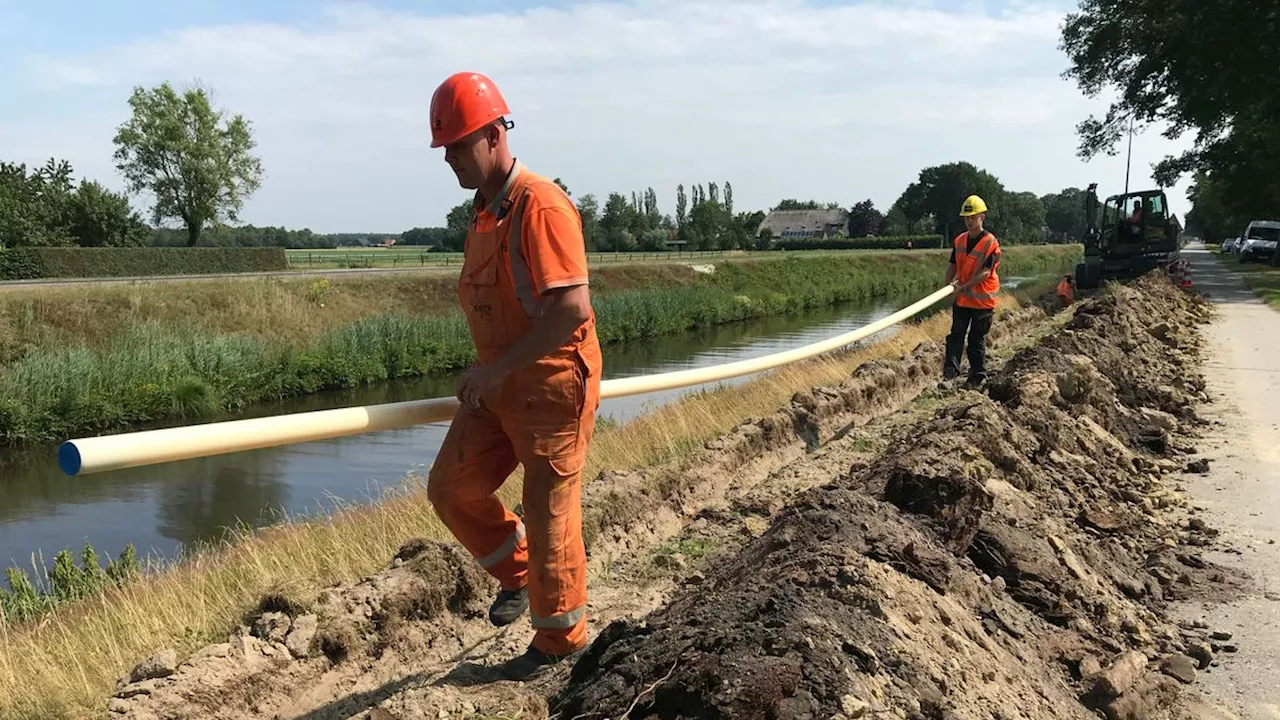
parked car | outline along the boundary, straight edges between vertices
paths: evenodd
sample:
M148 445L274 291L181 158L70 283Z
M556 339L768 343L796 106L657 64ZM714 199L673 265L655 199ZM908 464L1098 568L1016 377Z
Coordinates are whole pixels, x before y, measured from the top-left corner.
M1239 250L1239 262L1243 263L1255 260L1270 260L1277 251L1277 245L1280 240L1280 220L1253 220L1249 224L1242 236L1242 243Z
M1236 244L1239 239L1240 238L1232 236L1234 237L1229 237L1224 240L1221 245L1221 252L1224 254L1231 254L1234 252Z

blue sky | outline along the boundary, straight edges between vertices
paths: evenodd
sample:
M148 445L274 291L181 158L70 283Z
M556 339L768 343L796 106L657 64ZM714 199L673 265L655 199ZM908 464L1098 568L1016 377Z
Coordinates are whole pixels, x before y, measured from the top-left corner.
M124 120L132 85L199 80L215 90L218 104L251 120L268 177L243 210L243 221L329 231L390 231L441 223L446 210L466 196L427 142L425 112L434 84L456 69L489 71L513 105L513 147L534 170L563 177L576 195L654 187L666 212L672 212L676 183L733 182L738 207L766 207L784 196L852 203L868 197L885 209L923 166L966 159L995 173L1008 188L1043 193L1096 181L1105 193L1123 185L1124 156L1084 162L1075 157L1074 123L1105 108L1059 77L1067 59L1056 49L1058 25L1073 3L790 0L451 1L305 2L298 0L118 0L112 3L0 1L0 158L33 163L51 156L69 159L79 175L121 187L110 159L113 129ZM1186 146L1149 131L1134 141L1134 183L1149 184L1150 163ZM1169 192L1175 212L1186 214L1185 182Z

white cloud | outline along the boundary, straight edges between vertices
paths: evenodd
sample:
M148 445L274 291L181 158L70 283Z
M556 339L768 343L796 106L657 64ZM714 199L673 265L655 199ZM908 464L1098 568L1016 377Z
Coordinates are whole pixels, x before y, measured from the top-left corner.
M443 17L344 4L332 7L317 21L291 25L253 23L181 29L85 55L29 58L27 81L34 101L54 107L74 100L80 109L16 127L0 117L0 140L36 159L56 154L71 159L81 174L115 180L110 161L112 129L123 119L132 85L198 79L216 89L220 104L253 120L267 175L263 188L246 204L245 221L327 230L395 230L442 222L446 210L466 196L429 143L426 115L432 90L447 74L464 69L484 70L496 80L513 108L515 150L535 171L562 177L576 195L654 187L670 213L677 182L733 182L737 207L767 207L783 196L854 202L869 196L886 208L923 166L965 159L992 171L1010 188L1047 192L1097 181L1105 193L1123 185L1124 158L1101 158L1087 165L1075 158L1074 124L1101 107L1058 77L1067 60L1056 48L1061 11L1020 4L997 14L883 2L821 8L803 0L638 0L634 2L585 2L565 9ZM1151 132L1135 144L1134 186L1150 186L1149 163L1182 148ZM1170 192L1176 212L1185 213L1183 185Z

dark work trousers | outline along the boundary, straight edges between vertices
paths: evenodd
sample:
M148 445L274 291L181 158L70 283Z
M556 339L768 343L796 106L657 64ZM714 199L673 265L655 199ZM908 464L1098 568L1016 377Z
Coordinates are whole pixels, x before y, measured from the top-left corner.
M967 355L969 363L968 381L978 382L986 378L985 358L986 354L986 336L991 326L994 314L994 309L977 309L953 305L951 331L946 340L946 357L943 376L948 379L956 377L960 374L961 353L964 348L966 331L968 335Z

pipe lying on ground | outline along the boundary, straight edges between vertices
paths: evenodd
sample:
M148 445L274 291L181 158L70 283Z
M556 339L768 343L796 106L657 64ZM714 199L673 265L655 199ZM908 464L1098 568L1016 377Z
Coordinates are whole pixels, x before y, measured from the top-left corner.
M335 409L76 439L63 442L58 451L59 466L67 475L74 476L278 446L294 444L450 420L459 404L455 398L435 398L423 400ZM949 285L884 318L838 336L774 354L709 367L604 381L601 385L601 399L629 396L698 385L768 370L836 350L906 320L954 293Z

